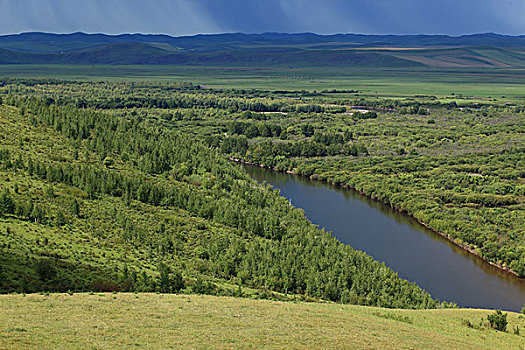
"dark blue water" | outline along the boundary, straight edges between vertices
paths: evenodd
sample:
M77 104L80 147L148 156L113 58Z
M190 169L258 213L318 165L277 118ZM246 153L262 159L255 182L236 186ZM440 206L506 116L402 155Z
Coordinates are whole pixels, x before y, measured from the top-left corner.
M525 304L525 281L506 274L462 250L445 239L427 229L412 219L393 210L389 207L373 201L351 190L340 188L318 181L311 181L302 177L246 165L244 170L259 182L265 181L281 191L281 195L289 199L294 206L303 209L306 215L312 222L329 231L342 242L365 252L395 270L399 276L417 284L426 290L434 297L440 300L453 301L462 307L485 308L496 308L512 311L520 311Z

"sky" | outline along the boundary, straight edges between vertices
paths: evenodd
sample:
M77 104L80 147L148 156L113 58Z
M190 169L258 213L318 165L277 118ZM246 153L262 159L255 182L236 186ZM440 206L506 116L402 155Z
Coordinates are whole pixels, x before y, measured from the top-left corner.
M0 34L9 34L32 31L63 33L79 32L116 34L125 33L161 33L176 36L206 33L241 32L250 33L275 32L312 32L321 34L344 33L385 34L437 34L458 35L491 32L513 35L525 35L525 0L311 0L0 0Z

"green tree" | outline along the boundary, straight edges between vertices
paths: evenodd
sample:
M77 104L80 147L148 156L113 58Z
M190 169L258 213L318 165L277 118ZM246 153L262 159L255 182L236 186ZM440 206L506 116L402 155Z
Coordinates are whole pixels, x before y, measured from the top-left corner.
M177 292L184 288L185 284L181 273L177 271L176 271L173 273L172 280L173 291L176 292Z
M76 217L80 217L80 206L77 200L75 199L74 198L71 204L71 214L75 216Z
M314 128L312 125L308 124L303 124L301 127L301 132L302 132L304 136L309 137L313 135L314 133Z
M159 274L157 282L158 288L161 293L171 293L172 291L172 280L170 276L169 269L164 263L161 263L158 268L159 272Z
M124 265L122 271L122 275L121 279L124 280L125 280L129 279L129 269L127 263L124 263Z
M49 186L47 187L45 192L47 197L52 198L56 197L55 196L54 186L53 188L53 186Z
M253 138L258 136L260 135L259 130L256 125L252 124L247 128L245 132L245 136L249 138Z
M55 217L55 225L58 226L62 226L66 224L66 218L62 210L57 210Z
M34 266L36 274L41 281L47 281L55 277L56 273L57 273L56 269L49 259L41 259L37 261L36 261Z
M107 168L109 168L114 165L114 159L110 157L105 157L103 161L103 165Z
M353 140L353 132L347 129L347 130L344 131L344 141L347 142L351 140Z
M15 208L15 203L8 189L5 189L0 195L0 215L3 215L14 214Z
M33 207L31 214L31 219L32 217L35 221L36 222L42 223L44 221L45 215L44 209L43 209L41 205L37 204L36 203Z

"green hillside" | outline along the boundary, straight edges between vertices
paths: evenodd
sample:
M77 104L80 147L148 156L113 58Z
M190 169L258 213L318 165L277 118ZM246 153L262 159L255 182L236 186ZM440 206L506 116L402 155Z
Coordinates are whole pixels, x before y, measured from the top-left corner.
M238 202L231 184L217 185L222 171L232 171L237 180L247 178L225 161L231 157L351 187L413 217L479 256L525 277L523 157L523 106L488 102L482 106L467 99L459 102L440 102L430 97L391 100L361 97L359 93L280 91L203 89L193 84L110 83L77 83L25 81L5 85L2 90L10 96L6 101L29 113L29 120L41 121L59 131L77 148L79 163L102 168L103 174L115 174L118 170L135 171L149 182L167 178L179 184L185 195L165 199L196 216L265 238L280 239L285 232L283 220L266 215L267 202L244 200L255 205L250 208ZM162 198L140 196L140 178L129 190L122 187L129 179L118 178L115 184L96 188L67 179L68 183L88 192L110 194L118 199L127 195L144 204L163 205ZM287 272L275 271L278 289L286 290L285 281L289 273L295 277L293 263ZM380 112L355 114L351 105L362 105ZM201 156L222 170L194 164ZM190 137L193 151L180 154L177 141L189 147ZM221 208L224 195L231 199L231 213ZM139 137L144 127L153 128L154 133L146 138ZM104 168L103 161L109 155L116 163ZM255 185L246 184L238 190L251 193ZM204 197L189 199L197 193L193 189L204 191ZM82 157L86 149L95 153L88 158ZM100 127L89 120L96 117L102 123ZM216 194L217 189L226 190L226 194ZM338 278L334 285L345 285ZM121 221L116 227L125 227ZM312 270L319 269L310 263Z
M347 303L410 308L432 308L440 305L420 288L399 278L393 271L364 254L340 243L327 232L320 231L308 222L303 213L267 187L262 187L223 157L179 129L169 128L141 113L122 114L82 109L52 103L51 93L47 99L9 95L0 109L2 146L0 150L0 290L4 292L119 290L173 292L183 289L190 292L224 295L243 295L241 287L250 289L249 293L263 298L288 298L289 293L304 299L324 299Z
M0 348L5 349L36 348L49 349L123 349L136 348L159 349L335 349L509 349L523 349L525 345L525 318L513 312L507 315L507 333L489 328L488 316L494 313L489 310L396 310L335 304L292 302L280 302L222 297L185 295L125 294L52 294L48 296L40 295L18 295L0 296ZM517 327L520 334L514 334Z

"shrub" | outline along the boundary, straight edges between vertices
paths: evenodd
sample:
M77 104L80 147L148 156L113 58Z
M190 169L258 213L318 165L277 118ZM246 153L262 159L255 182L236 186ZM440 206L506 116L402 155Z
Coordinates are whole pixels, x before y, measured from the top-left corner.
M55 277L56 273L56 269L50 261L46 259L41 259L36 262L34 267L38 277L41 281L47 281Z
M112 281L106 281L98 280L94 282L93 283L93 290L99 292L109 292L118 291L119 287L117 283Z
M496 310L493 315L488 315L487 319L490 322L490 326L495 329L499 331L506 331L507 325L508 323L507 318L507 314L502 313L501 310Z
M135 288L133 281L129 279L126 279L121 282L120 290L124 292L132 292L136 289Z
M462 324L470 328L474 328L474 325L470 322L471 321L467 319L463 319L462 322Z
M176 271L171 275L169 268L164 264L159 264L159 271L160 273L157 279L158 290L162 293L175 293L181 290L184 286L184 282L182 276L180 272Z
M111 167L114 163L114 159L110 157L105 157L103 161L103 165L107 168Z
M55 218L55 225L58 227L65 225L67 222L63 212L61 210L57 210Z
M207 281L205 281L200 275L196 280L191 287L192 287L192 291L197 294L213 294L214 288L214 284Z

